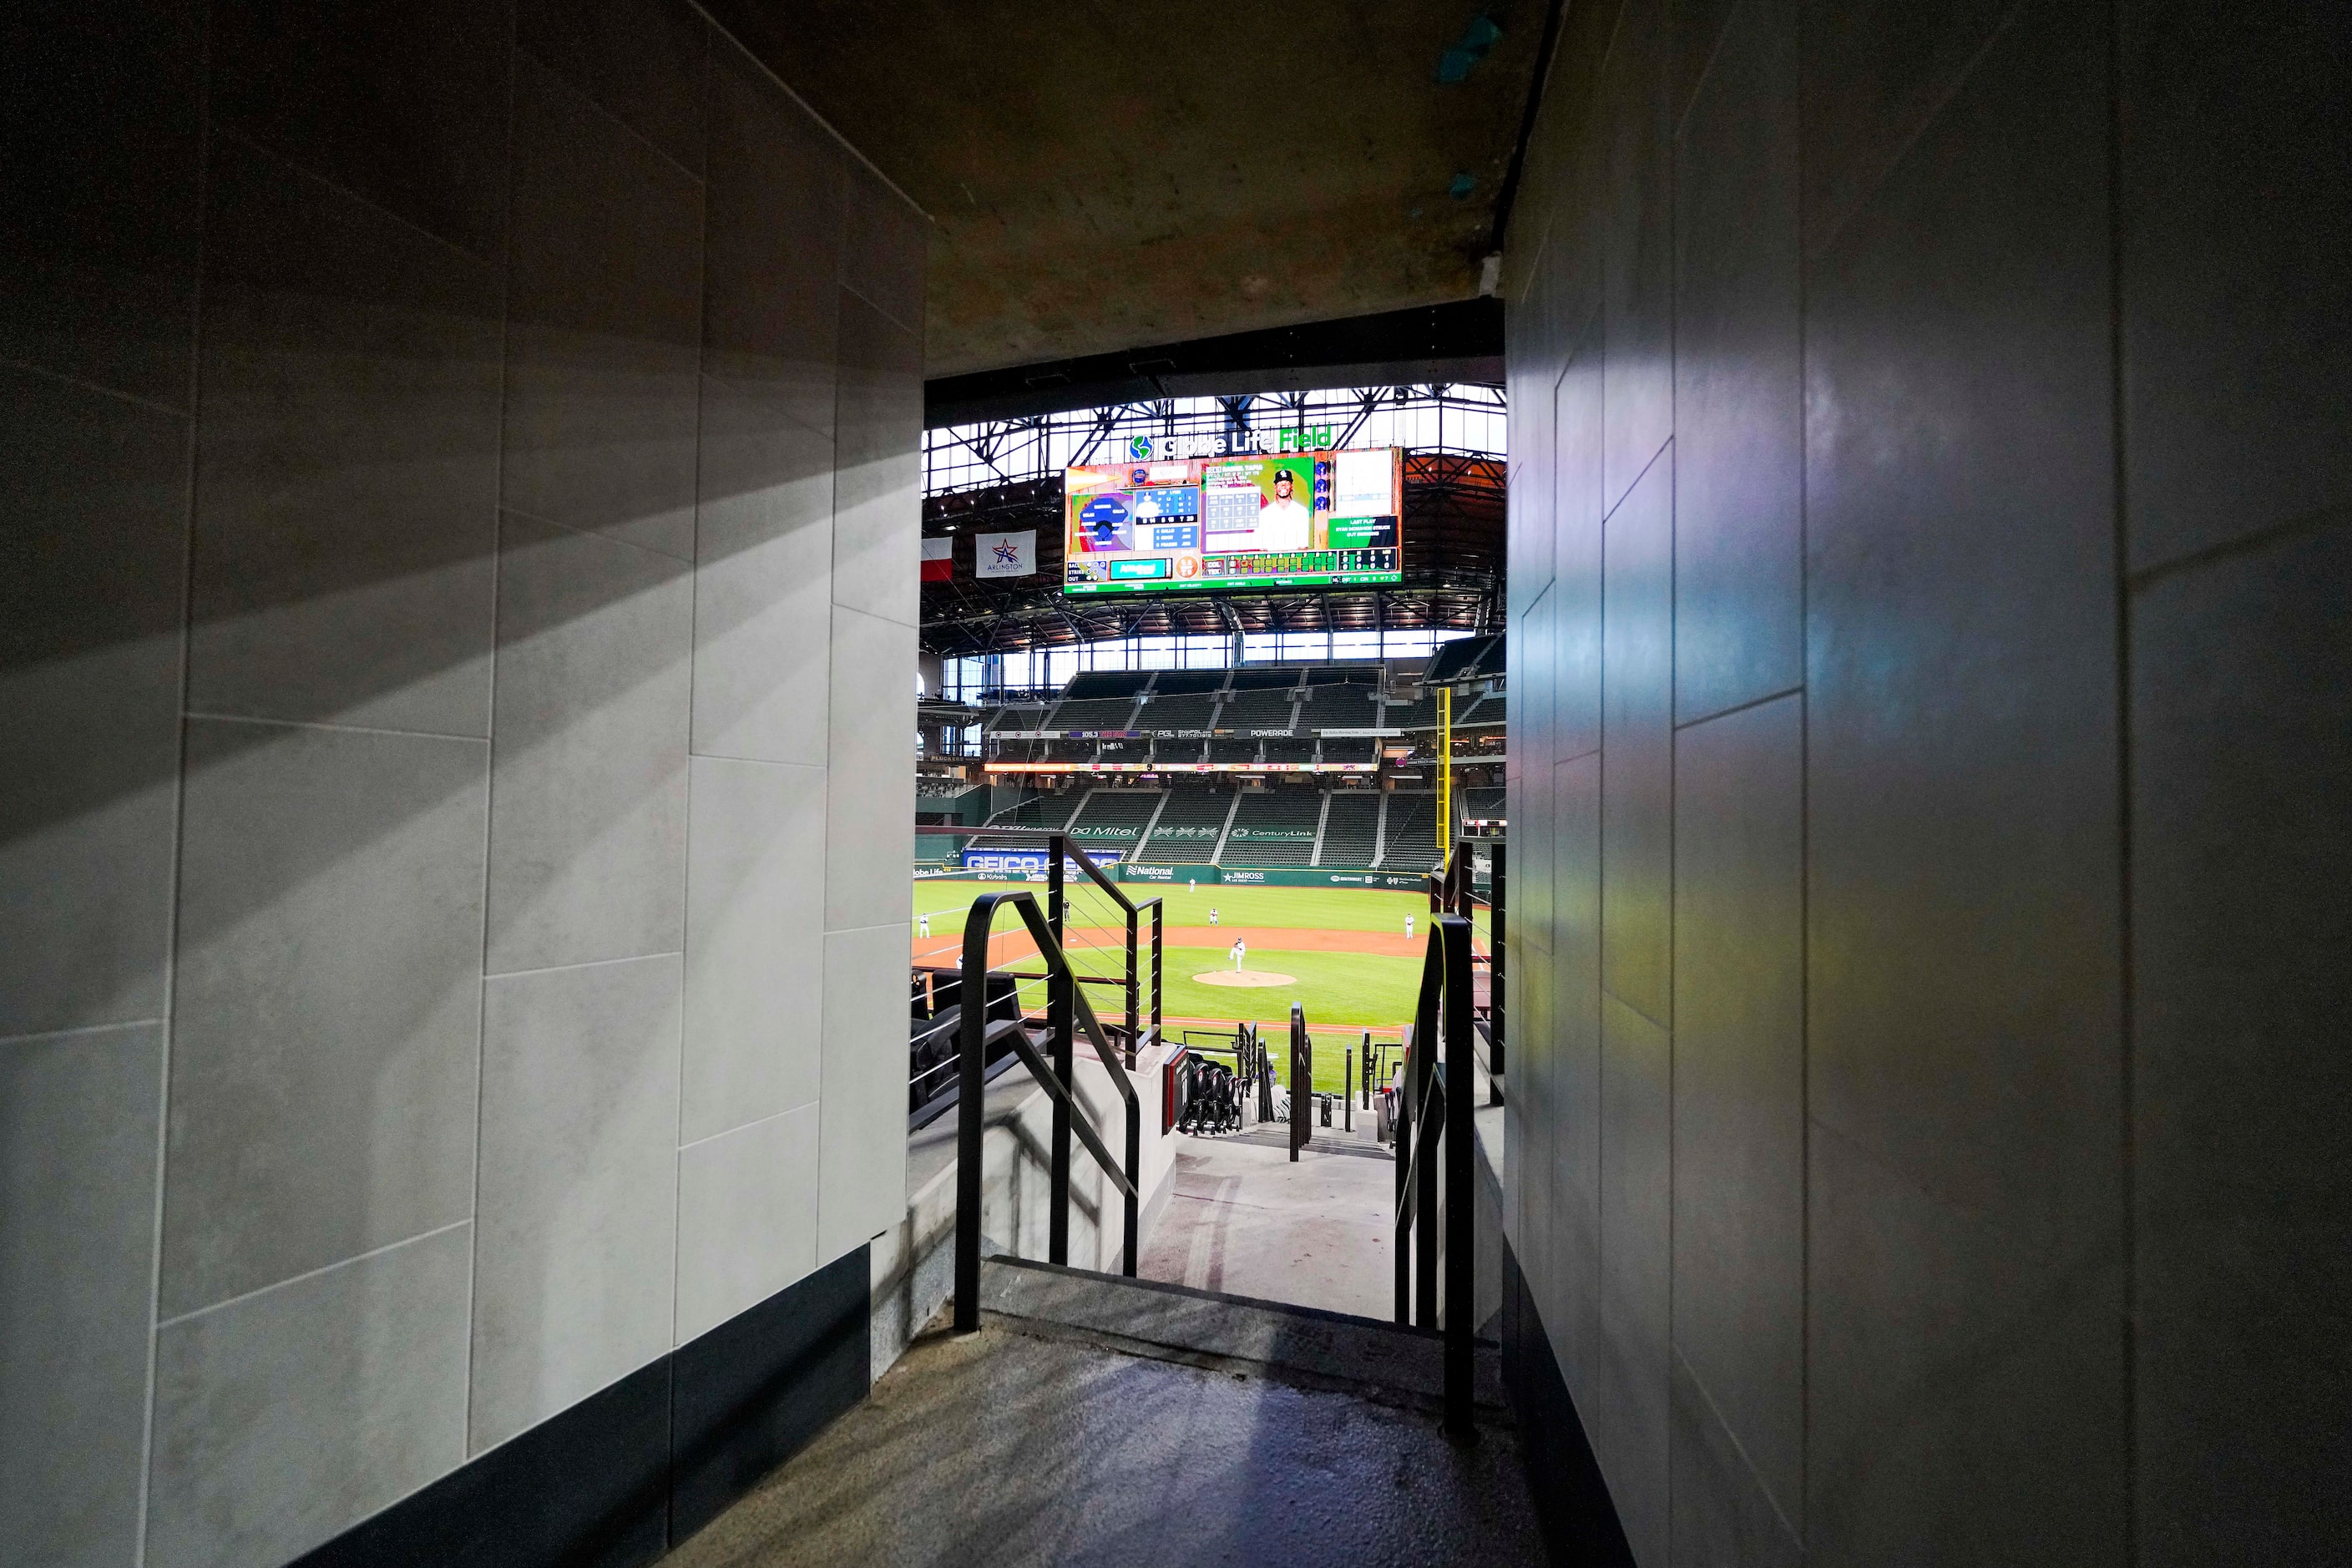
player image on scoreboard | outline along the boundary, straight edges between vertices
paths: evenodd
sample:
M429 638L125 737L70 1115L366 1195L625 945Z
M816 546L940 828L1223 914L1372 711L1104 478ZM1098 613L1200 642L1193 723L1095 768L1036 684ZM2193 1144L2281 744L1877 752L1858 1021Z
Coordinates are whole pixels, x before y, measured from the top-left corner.
M1308 549L1313 542L1314 510L1302 496L1315 493L1301 484L1301 469L1312 478L1316 465L1297 458L1252 458L1203 464L1201 495L1207 550L1221 552L1276 552Z

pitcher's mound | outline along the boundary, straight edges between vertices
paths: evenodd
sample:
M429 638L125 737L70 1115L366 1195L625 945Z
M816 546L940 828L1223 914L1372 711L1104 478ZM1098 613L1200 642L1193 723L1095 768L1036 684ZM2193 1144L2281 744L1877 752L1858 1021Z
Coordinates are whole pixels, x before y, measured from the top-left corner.
M1294 976L1272 972L1243 970L1239 972L1230 971L1215 971L1199 973L1192 977L1199 983L1214 986L1251 988L1277 986L1296 984Z

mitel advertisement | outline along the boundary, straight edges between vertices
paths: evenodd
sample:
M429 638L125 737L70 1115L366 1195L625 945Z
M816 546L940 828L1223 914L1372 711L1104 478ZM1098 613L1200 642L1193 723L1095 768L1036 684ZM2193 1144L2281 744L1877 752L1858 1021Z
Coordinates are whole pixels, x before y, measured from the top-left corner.
M1123 463L1074 467L1066 470L1066 594L1073 595L1393 584L1402 582L1402 451L1396 448L1241 451L1217 456L1153 457L1146 437L1130 443L1145 455Z

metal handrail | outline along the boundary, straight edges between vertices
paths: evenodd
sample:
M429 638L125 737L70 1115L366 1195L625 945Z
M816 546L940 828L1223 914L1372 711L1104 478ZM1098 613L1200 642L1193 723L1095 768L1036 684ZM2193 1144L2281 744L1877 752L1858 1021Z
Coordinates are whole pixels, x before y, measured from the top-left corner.
M1424 1115L1418 1130L1411 1134L1399 1200L1395 1207L1393 1218L1401 1235L1408 1231L1412 1223L1411 1206L1415 1195L1412 1190L1419 1170L1422 1153L1437 1134L1430 1130L1434 1126L1442 1131L1444 1121ZM1442 1109L1444 1100L1444 1068L1441 1063L1435 1068L1430 1088L1438 1108Z
M1466 1432L1471 1425L1475 1247L1472 1086L1475 1081L1470 920L1447 912L1433 922L1405 1062L1397 1176L1396 1305L1398 1321L1442 1330L1445 1424L1451 1431ZM1439 1142L1444 1163L1444 1322L1438 1324L1438 1163L1422 1157L1433 1141ZM1444 1062L1435 1060L1441 1021Z
M963 945L962 995L984 994L988 942L998 907L1010 903L1021 917L1051 973L1062 982L1055 1022L1056 1064L1049 1065L1022 1029L1008 1037L1032 1075L1054 1100L1057 1114L1078 1137L1124 1197L1124 1274L1134 1277L1138 1262L1140 1124L1139 1097L1117 1050L1110 1044L1081 987L1066 983L1072 972L1062 945L1030 892L987 894L974 900L968 914ZM978 1329L983 1117L984 1010L971 1009L964 1019L959 1113L958 1199L954 1327L959 1333ZM1127 1110L1125 1168L1115 1161L1066 1079L1073 1013L1114 1082ZM1055 1213L1066 1213L1068 1187L1066 1161L1053 1194Z
M1289 1079L1290 1114L1289 1160L1297 1163L1300 1149L1312 1139L1312 1125L1307 1104L1311 1092L1312 1045L1305 1024L1302 1004L1295 1000L1291 1005Z
M1475 1021L1484 1037L1481 1055L1489 1080L1488 1104L1503 1104L1506 1067L1506 845L1500 838L1465 837L1457 840L1442 871L1425 879L1433 912L1448 911L1469 917L1481 906L1489 910L1488 952L1472 955L1474 967L1484 967L1489 977L1488 1003ZM1475 889L1472 851L1479 843L1488 846L1490 857L1489 893L1481 896Z

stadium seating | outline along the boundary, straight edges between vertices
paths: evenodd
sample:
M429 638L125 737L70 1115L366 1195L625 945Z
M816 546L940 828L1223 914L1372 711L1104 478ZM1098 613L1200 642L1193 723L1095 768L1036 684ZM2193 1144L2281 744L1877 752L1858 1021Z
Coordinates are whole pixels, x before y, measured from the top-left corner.
M1131 856L1137 837L1149 821L1162 797L1158 790L1118 790L1098 789L1090 793L1069 827L1071 835L1088 853L1114 853Z
M1232 830L1218 862L1221 866L1276 868L1307 866L1312 858L1318 822L1321 815L1323 792L1295 789L1242 791Z
M1431 685L1442 685L1502 674L1505 668L1506 637L1499 634L1483 637L1457 637L1440 645L1423 677Z
M1222 789L1179 788L1169 791L1167 803L1149 840L1139 849L1136 858L1160 864L1206 863L1212 859L1233 801L1233 791Z
M1161 670L1155 674L1150 689L1155 695L1194 695L1220 692L1227 684L1228 671L1220 668L1209 669Z
M1498 690L1481 695L1465 706L1462 699L1457 696L1454 721L1456 730L1471 726L1498 725L1505 721L1506 699L1503 693Z
M1040 728L1058 730L1124 730L1131 727L1129 721L1152 672L1094 671L1074 676L1061 701Z
M1261 761L1262 747L1268 743L1254 739L1223 737L1210 741L1206 760L1214 763L1246 763Z
M1379 760L1381 742L1376 737L1343 737L1325 736L1321 742L1320 760L1327 763L1372 763Z
M1434 728L1438 721L1437 699L1433 691L1423 690L1411 702L1389 704L1381 723L1385 728L1408 731Z
M1136 715L1134 727L1153 731L1206 730L1211 728L1218 704L1216 694L1181 694L1162 696L1155 693L1149 696Z
M1299 725L1312 731L1328 728L1360 729L1378 727L1382 711L1370 701L1379 688L1368 684L1328 685L1311 687L1299 712Z
M1343 868L1370 868L1375 854L1377 830L1382 795L1370 788L1330 791L1330 807L1324 826L1321 853L1314 863L1318 866Z
M1462 792L1462 820L1491 822L1504 820L1506 814L1506 792L1499 788L1470 788Z
M984 826L991 828L1057 829L1066 826L1079 802L1068 794L1031 795L1013 807L992 816ZM995 848L1034 847L1034 840L999 836L983 835L971 840L972 847Z
M1381 857L1374 866L1381 870L1426 871L1437 865L1440 854L1436 841L1436 798L1434 793L1397 791L1391 795Z
M1286 734L1291 728L1291 706L1297 696L1292 687L1255 687L1233 692L1216 716L1217 729L1238 729L1242 731L1252 731L1255 729L1278 729ZM1265 670L1262 675L1277 675L1277 670ZM1279 675L1295 675L1287 670L1279 670ZM1241 677L1234 677L1234 684L1240 684Z

